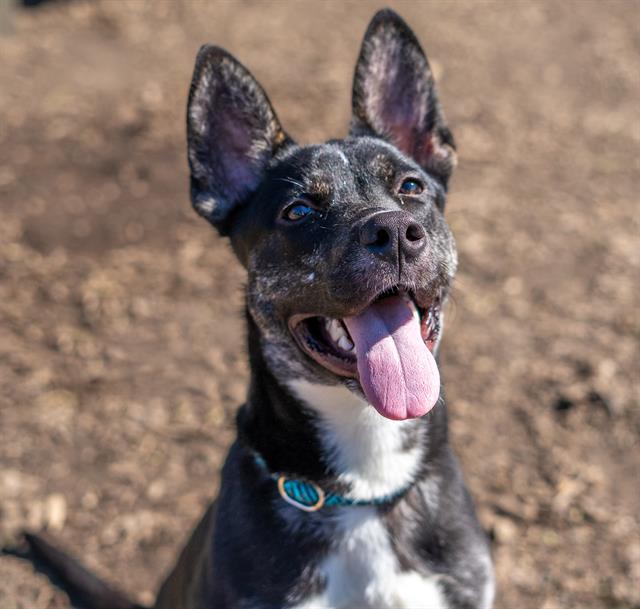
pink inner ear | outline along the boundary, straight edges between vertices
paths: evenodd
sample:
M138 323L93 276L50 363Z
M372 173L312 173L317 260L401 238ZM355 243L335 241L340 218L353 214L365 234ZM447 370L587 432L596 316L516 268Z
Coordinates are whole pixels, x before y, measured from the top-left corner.
M386 134L397 148L414 158L417 162L424 165L434 153L434 136L424 128L424 112L420 105L411 100L411 91L400 101L398 95L394 93L389 96L391 99L384 100L383 106L380 110L380 125L382 132Z
M365 40L365 62L358 66L358 77L363 87L362 101L366 121L374 132L387 138L403 152L412 157L423 166L448 164L451 153L449 148L441 144L432 124L437 118L436 98L433 80L427 60L418 44L399 34L395 28L381 28Z
M372 53L369 62L370 69L366 82L365 89L368 116L371 126L378 132L385 135L402 151L424 164L433 152L433 140L425 125L430 100L429 89L431 82L427 73L416 73L415 66L403 55L407 50L398 44L395 39L381 41ZM425 63L424 70L428 69Z
M431 138L421 133L418 129L414 127L416 120L420 120L412 113L407 113L403 115L396 113L386 119L385 126L385 131L392 140L396 147L420 161L418 152L427 153L432 150Z
M225 172L226 179L236 182L233 186L240 192L245 192L254 187L257 180L255 169L253 165L252 150L256 143L251 130L252 126L245 116L235 112L228 115L224 124L220 125L218 139L226 147L227 155L219 160Z

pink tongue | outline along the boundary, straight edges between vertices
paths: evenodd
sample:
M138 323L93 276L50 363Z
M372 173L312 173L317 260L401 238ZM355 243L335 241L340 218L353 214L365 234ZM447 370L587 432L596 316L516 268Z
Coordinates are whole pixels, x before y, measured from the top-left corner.
M439 372L434 358L422 339L419 320L413 314L413 304L401 296L392 296L374 303L358 316L343 319L355 344L360 383L369 402L384 416L390 419L401 420L423 416L434 406L439 396L440 388Z

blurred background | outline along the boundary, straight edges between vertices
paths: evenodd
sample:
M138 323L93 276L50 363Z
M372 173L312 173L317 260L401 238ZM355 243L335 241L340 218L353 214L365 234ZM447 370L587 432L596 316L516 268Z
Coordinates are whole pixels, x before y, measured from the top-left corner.
M57 1L19 5L0 0L0 432L0 540L9 544L21 528L49 529L96 571L148 603L200 513L217 490L219 466L233 434L233 413L245 396L246 370L242 302L243 273L224 242L192 212L188 201L184 125L186 96L196 50L211 41L232 51L263 83L289 133L304 143L346 133L352 72L361 38L378 2L237 2ZM568 2L388 2L406 18L425 46L440 84L442 102L459 145L460 164L453 180L447 213L461 250L459 280L449 313L442 363L450 405L452 441L460 456L484 526L492 533L498 580L497 609L640 608L639 293L639 2ZM0 605L5 609L67 609L69 601L26 563L0 556Z

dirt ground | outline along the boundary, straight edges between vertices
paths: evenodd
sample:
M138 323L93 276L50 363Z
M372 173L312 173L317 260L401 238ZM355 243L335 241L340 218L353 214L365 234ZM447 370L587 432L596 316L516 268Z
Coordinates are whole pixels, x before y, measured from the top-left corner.
M210 40L234 52L263 82L288 130L303 143L343 134L348 122L351 72L365 26L379 4L367 2L56 2L17 12L12 33L0 38L0 539L11 544L20 528L48 528L96 571L147 603L206 503L216 494L219 466L233 434L233 412L244 396L247 376L241 308L243 275L224 242L193 213L188 202L184 136L185 98L197 47ZM497 609L640 608L640 368L639 83L640 2L392 2L416 30L434 64L443 103L458 141L460 160L447 211L459 244L461 267L444 343L442 367L450 403L452 436L484 525L492 532L498 579ZM69 602L27 563L0 556L0 608L63 609Z

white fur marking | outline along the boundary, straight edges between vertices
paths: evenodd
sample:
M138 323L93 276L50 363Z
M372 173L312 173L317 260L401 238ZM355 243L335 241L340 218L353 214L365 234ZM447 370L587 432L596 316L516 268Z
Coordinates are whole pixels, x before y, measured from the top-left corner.
M339 524L341 541L334 553L330 554L320 566L321 573L326 579L326 588L322 595L307 600L291 609L448 609L438 582L439 576L423 576L415 572L400 572L398 563L389 541L387 531L374 508L348 508L341 511Z
M345 165L349 166L349 161L347 157L341 149L337 146L331 146L331 149L335 154Z
M495 580L493 570L493 566L489 555L484 554L481 559L485 566L488 577L485 587L483 591L482 600L480 605L481 609L491 609L493 606L495 595Z
M415 421L392 421L385 418L364 400L342 385L328 386L311 383L305 380L289 381L289 387L298 398L319 415L321 439L327 459L342 481L351 484L350 497L365 500L393 494L411 483L419 465L425 447L419 445L408 450L402 449L407 427L420 424ZM338 545L321 564L319 569L327 584L322 595L307 600L291 609L448 609L438 582L439 576L424 576L416 572L401 572L386 529L374 507L347 507L336 512Z
M385 418L365 401L342 385L330 386L314 384L304 380L289 381L289 386L296 396L321 416L320 428L321 438L329 463L338 473L340 481L350 484L352 488L349 498L365 500L391 495L398 492L411 483L418 468L424 448L419 445L407 450L402 449L406 427L417 424L415 420L407 421L393 421Z
M336 151L339 158L347 165L349 165L349 163L348 159L341 149L337 149Z

